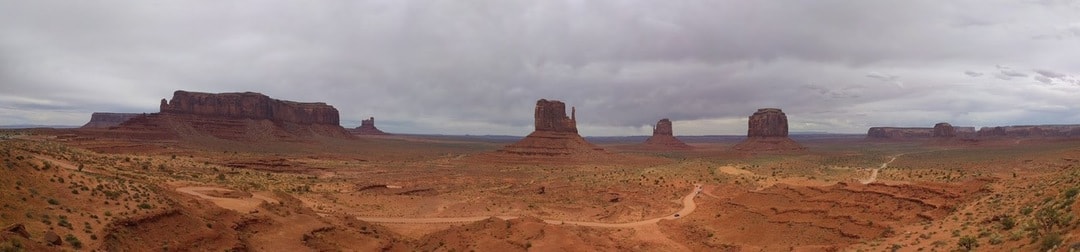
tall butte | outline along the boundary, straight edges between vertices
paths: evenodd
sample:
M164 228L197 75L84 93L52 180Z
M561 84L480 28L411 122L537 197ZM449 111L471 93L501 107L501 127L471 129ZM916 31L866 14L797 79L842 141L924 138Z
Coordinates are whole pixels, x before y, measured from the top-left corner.
M672 122L667 118L663 118L657 122L653 130L653 135L645 141L646 145L660 148L675 149L690 149L692 147L673 136L673 131Z
M805 148L788 137L788 124L786 114L779 109L775 108L763 108L757 110L754 114L749 117L747 139L733 147L737 150L744 151L773 151L800 150Z
M570 117L567 117L564 103L560 101L540 99L536 104L534 119L534 131L523 139L505 147L498 152L521 155L561 156L602 152L603 149L584 140L578 133L576 126L576 109L572 107Z
M349 129L349 132L355 135L390 135L382 131L375 127L375 121L374 117L369 117L371 118L362 120L361 125L353 129Z

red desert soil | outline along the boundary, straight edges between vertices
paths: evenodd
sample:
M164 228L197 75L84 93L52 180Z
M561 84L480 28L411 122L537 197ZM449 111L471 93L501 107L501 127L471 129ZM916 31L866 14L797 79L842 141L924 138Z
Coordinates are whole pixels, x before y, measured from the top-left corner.
M656 151L617 147L637 145L641 142L604 143L604 153L545 156L498 153L504 144L481 139L404 136L349 138L312 137L299 141L224 139L195 134L192 138L158 140L107 134L92 130L0 130L1 186L0 227L24 227L26 236L16 229L0 232L0 249L69 250L146 251L152 250L357 251L528 251L677 251L900 250L949 251L960 248L961 238L975 241L981 251L1065 249L1080 241L1076 217L1080 210L1075 198L1080 190L1080 140L999 141L945 146L932 141L881 142L856 140L799 140L806 149L798 152L750 153L731 149L733 142L695 143L692 150ZM46 245L44 233L54 232L64 240L61 245Z

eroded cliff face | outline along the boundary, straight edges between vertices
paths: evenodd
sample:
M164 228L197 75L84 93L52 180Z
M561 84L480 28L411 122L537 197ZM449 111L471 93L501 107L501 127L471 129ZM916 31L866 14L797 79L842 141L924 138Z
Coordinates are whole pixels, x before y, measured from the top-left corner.
M183 91L179 90L174 92L172 99L168 101L161 99L160 111L164 114L188 114L208 116L216 116L233 118L264 119L276 122L284 122L300 124L312 124L339 125L339 114L337 109L324 103L306 103L278 100L259 93L250 92L238 93L222 93L218 94Z
M737 150L746 151L777 151L800 150L805 148L788 137L788 124L786 116L780 109L774 108L763 108L758 110L749 117L747 139L733 147Z
M114 113L98 112L94 112L91 116L91 120L80 128L87 129L104 129L118 126L122 123L143 114L138 113Z
M577 133L576 124L576 108L571 108L571 116L567 118L565 105L562 101L541 99L537 101L534 116L535 131L542 131L565 132Z
M160 106L161 112L137 116L121 124L115 131L146 138L175 139L196 139L208 136L223 139L247 141L300 141L317 137L348 138L352 137L339 123L338 111L333 107L324 103L305 103L279 100L254 92L216 94L184 91L175 91L171 100L162 99Z

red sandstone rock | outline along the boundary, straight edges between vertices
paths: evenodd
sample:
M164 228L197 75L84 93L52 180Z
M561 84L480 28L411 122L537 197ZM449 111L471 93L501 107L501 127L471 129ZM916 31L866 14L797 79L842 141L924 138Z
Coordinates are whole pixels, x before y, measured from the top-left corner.
M665 118L658 121L653 131L653 135L646 140L644 144L652 146L677 149L682 149L693 148L673 136L672 122L669 119Z
M772 108L763 108L757 110L754 114L749 117L747 139L735 146L735 150L748 151L775 151L798 150L805 148L789 138L788 137L788 125L786 115L780 109Z
M161 113L186 114L227 117L231 118L264 119L277 122L285 122L301 124L316 124L339 125L339 114L335 108L324 103L304 103L272 99L265 95L253 92L235 93L223 93L217 94L193 92L179 90L174 92L172 99L167 102L163 98L160 107Z
M348 130L353 134L356 135L390 135L384 132L375 127L374 117L369 117L371 118L362 121L360 126L356 128Z
M143 114L137 113L116 113L94 112L91 117L90 121L80 128L87 129L92 129L96 128L101 129L119 126L121 123L125 122L130 119L138 116Z
M576 111L572 108L570 117L566 117L565 104L560 101L542 99L537 101L534 117L535 130L523 139L500 150L500 153L523 155L558 156L597 153L603 153L603 149L586 141L577 133L576 124Z
M238 140L276 140L306 138L314 136L343 137L347 138L352 136L338 124L338 113L336 109L324 103L304 103L272 99L262 94L250 92L213 94L182 91L176 91L170 101L162 100L160 113L141 115L122 123L115 131L125 132L133 136L152 138L167 138L209 136L225 139Z
M943 123L938 123L934 125L933 132L933 137L938 138L951 138L956 136L957 132L951 124L942 122Z

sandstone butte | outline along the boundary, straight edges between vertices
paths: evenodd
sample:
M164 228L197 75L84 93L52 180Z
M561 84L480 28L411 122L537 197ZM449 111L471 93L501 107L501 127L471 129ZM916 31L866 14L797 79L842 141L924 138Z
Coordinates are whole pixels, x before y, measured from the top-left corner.
M576 126L576 109L571 107L571 115L567 118L565 105L562 101L541 99L537 101L534 113L534 131L521 140L502 148L497 152L510 154L535 156L559 156L585 154L604 153L603 149L588 142L579 135Z
M138 132L152 132L165 137L180 137L196 135L208 135L224 139L255 140L306 137L318 135L332 137L350 137L347 131L340 126L338 110L322 102L306 103L273 99L263 94L251 92L235 93L203 93L177 90L170 100L162 99L160 105L160 112L146 115L140 115L121 124L120 129Z
M780 109L774 108L763 108L757 110L754 114L749 117L747 139L733 147L737 150L744 151L778 151L801 150L805 148L788 137L788 124L786 116Z
M119 113L97 112L92 113L90 121L79 128L84 129L105 129L118 126L122 123L128 120L144 114L138 113Z
M353 129L350 129L349 132L355 135L390 135L378 129L375 125L375 120L373 116L368 119L362 120L361 125Z
M672 122L667 118L663 118L657 122L653 130L653 134L645 141L646 145L659 148L672 149L690 149L692 147L673 136L673 131Z

